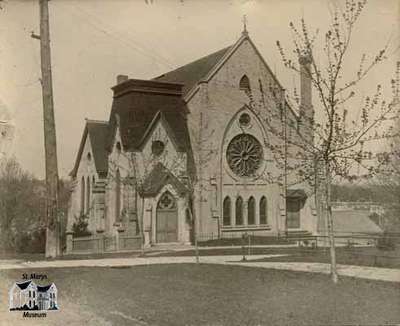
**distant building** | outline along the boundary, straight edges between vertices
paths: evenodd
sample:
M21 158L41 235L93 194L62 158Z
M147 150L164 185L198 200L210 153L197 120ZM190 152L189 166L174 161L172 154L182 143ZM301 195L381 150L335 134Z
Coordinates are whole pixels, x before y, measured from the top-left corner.
M362 201L358 202L346 202L343 201L339 202L332 202L332 209L336 211L347 210L360 210L369 211L371 214L374 213L381 215L383 214L385 210L384 206L378 203L374 202L367 201L363 202Z

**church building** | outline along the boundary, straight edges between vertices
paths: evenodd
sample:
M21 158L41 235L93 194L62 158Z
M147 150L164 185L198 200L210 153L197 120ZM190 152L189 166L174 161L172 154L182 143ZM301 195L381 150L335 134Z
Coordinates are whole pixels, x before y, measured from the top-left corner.
M299 112L293 111L285 97L285 91L257 49L245 29L235 44L150 80L131 79L119 74L116 85L112 87L113 101L108 121L87 120L71 176L73 186L68 219L68 234L76 240L80 235L73 234L74 226L82 218L86 219L88 232L95 238L119 239L140 237L146 247L162 244L192 244L196 233L199 240L213 238L240 237L245 233L257 236L274 236L291 232L316 233L318 228L314 188L300 178L298 169L288 168L290 161L300 157L303 146L294 149L295 140L312 140L309 126L314 116L311 100L311 81L304 72L310 61L300 60L300 91L301 103ZM129 248L116 244L116 250Z

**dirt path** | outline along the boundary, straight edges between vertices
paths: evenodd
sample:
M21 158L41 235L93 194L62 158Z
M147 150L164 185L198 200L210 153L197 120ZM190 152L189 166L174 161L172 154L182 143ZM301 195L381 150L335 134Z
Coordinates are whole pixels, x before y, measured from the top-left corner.
M151 257L129 258L112 258L84 260L66 260L44 261L29 262L9 261L0 261L0 270L19 269L76 267L106 267L129 266L135 266L157 264L164 264L195 263L195 257ZM237 265L250 267L285 270L328 274L330 270L329 264L323 263L287 262L260 262L252 261L267 258L280 257L288 255L253 255L248 258L247 262L241 262L242 256L238 255L225 255L223 256L202 256L200 259L201 263L212 264L220 264ZM373 280L377 280L395 282L400 282L400 269L395 269L347 265L338 265L338 271L339 275Z

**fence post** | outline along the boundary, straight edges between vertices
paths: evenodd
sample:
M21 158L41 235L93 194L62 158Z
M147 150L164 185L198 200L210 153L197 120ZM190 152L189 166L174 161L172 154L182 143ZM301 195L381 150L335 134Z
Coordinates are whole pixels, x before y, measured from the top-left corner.
M251 254L251 237L252 236L248 235L248 256L252 255Z
M73 232L71 231L67 231L66 234L66 252L67 254L72 253L73 249Z
M98 237L98 242L97 240L98 246L98 251L99 253L103 253L105 250L104 241L105 243L104 238L104 234L101 232L99 232Z

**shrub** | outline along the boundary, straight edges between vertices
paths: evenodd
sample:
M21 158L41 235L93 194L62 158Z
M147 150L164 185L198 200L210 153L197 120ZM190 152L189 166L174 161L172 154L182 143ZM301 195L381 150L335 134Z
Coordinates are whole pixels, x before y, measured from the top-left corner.
M75 218L75 222L73 224L73 232L75 237L91 236L91 232L88 229L88 221L89 217L85 214L81 214L80 216Z

